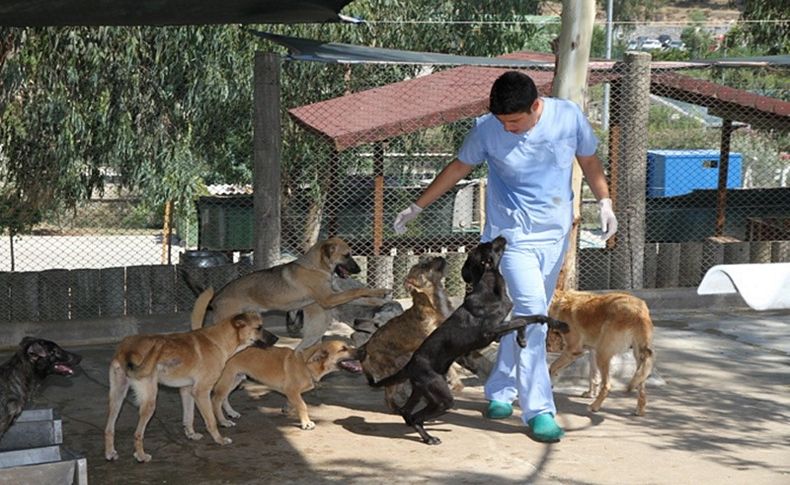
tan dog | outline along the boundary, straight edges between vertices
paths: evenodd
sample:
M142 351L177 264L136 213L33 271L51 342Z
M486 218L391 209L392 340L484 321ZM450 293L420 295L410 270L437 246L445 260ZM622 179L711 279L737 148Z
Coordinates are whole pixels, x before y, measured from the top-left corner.
M183 415L182 421L187 438L196 440L203 436L194 431L194 406L196 402L208 430L215 442L222 445L229 444L231 440L220 435L211 408L210 391L220 375L227 360L236 353L256 343L271 345L278 340L276 336L262 329L263 321L258 313L245 313L228 318L211 327L184 333L128 336L120 343L111 362L109 370L109 410L105 433L105 458L112 461L119 457L114 445L115 424L130 386L134 389L139 408L139 420L134 436L135 457L139 463L151 461L151 455L144 452L143 443L145 428L155 410L158 384L179 388L182 401Z
M557 290L550 306L549 316L567 323L570 329L568 333L559 337L550 330L547 340L549 351L557 351L563 343L562 354L549 366L552 378L583 354L584 349L590 349L590 386L587 394L596 399L590 406L590 411L597 412L610 391L609 365L613 355L632 349L637 365L635 373L628 385L628 391L639 390L635 414L641 416L645 414L646 399L645 382L653 367L655 354L652 345L653 326L647 305L642 299L626 293L608 293L600 294L569 290L565 291ZM600 373L600 384L597 378Z
M360 351L362 368L369 381L374 382L396 373L408 362L414 352L431 332L437 328L452 312L442 281L446 271L446 260L441 257L435 257L414 265L405 278L404 285L412 297L412 305L403 313L392 318L376 331L364 345ZM391 410L399 409L411 393L410 385L407 381L385 386L385 401ZM455 370L451 367L447 377L452 389L459 392L463 387Z
M316 303L326 310L359 298L377 298L372 304L383 305L382 299L391 291L387 289L357 288L344 291L334 290L332 283L333 274L343 278L361 271L351 254L351 248L340 238L331 238L317 243L304 254L292 262L253 272L232 281L219 290L210 301L210 316L202 315L198 319L193 312L192 329L200 328L205 324L223 320L232 315L248 311L266 312L271 310L288 311L298 309ZM306 321L305 338L323 335L329 320L321 319L316 328L310 327L311 321ZM201 296L213 289L205 289Z
M249 348L238 353L229 360L213 390L212 405L217 421L224 427L236 426L234 422L224 418L223 409L231 418L237 418L241 415L230 406L228 395L244 380L246 376L287 397L288 403L283 408L283 412L295 410L303 430L312 430L316 424L309 418L306 405L301 394L312 389L325 375L342 369L357 373L361 370L356 359L356 350L346 342L336 339L328 339L299 352L287 347Z

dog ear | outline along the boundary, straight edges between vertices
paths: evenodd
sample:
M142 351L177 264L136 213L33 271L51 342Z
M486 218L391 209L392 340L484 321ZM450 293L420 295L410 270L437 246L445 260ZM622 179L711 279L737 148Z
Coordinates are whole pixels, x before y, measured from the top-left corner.
M471 284L477 282L482 275L483 268L481 267L479 251L476 249L470 252L462 268L461 274L464 281Z
M43 358L47 356L49 352L47 348L42 344L40 340L27 337L28 338L23 339L23 346L25 353L29 356L37 358Z
M501 236L496 237L492 242L492 248L495 252L499 253L503 251L504 251L507 242L505 238Z
M330 261L337 248L335 242L331 240L327 240L321 247L321 253L324 260Z
M447 263L446 259L442 257L435 257L431 262L431 266L433 270L443 275L445 274Z
M327 350L325 349L321 349L317 351L313 353L313 354L308 360L309 363L314 363L324 361L328 356L329 355Z
M241 313L233 316L231 322L234 328L238 329L243 327L247 325L250 321L248 313Z

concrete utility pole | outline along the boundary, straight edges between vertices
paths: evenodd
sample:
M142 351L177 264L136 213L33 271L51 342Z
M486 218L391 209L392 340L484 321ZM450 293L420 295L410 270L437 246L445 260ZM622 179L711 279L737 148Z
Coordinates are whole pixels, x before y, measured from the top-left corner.
M552 96L572 100L584 109L586 103L587 91L587 75L595 13L595 0L564 0L561 18L561 31L555 69L555 75L552 88ZM571 231L569 247L558 283L559 288L572 289L577 287L577 275L576 260L579 228L581 219L581 193L582 173L578 164L574 164L572 185L574 193L574 223Z

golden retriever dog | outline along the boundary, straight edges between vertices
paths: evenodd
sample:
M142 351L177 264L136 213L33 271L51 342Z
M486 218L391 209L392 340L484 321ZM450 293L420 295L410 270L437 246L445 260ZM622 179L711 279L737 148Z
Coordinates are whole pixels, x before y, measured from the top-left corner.
M302 350L295 350L286 347L248 348L233 356L227 363L213 390L212 403L213 410L219 424L225 427L235 426L234 422L229 420L224 416L223 411L233 418L237 418L241 415L231 407L228 398L230 394L245 378L249 378L287 397L287 402L283 409L284 414L295 411L300 421L301 430L310 430L315 428L315 423L310 420L302 394L312 389L325 375L341 370L357 373L361 372L355 349L351 344L339 339L327 339Z
M609 368L612 357L631 348L637 364L636 370L628 385L628 391L639 390L635 414L641 416L645 414L646 398L645 382L654 365L655 353L652 347L653 325L647 305L643 300L630 294L621 292L597 293L569 290L557 290L550 305L549 316L568 323L569 333L562 335L550 330L547 341L549 351L561 351L561 355L550 365L550 373L552 377L581 356L587 348L590 352L590 386L587 395L595 398L589 409L597 413L611 388Z
M384 304L382 299L390 293L390 289L359 288L337 291L333 285L333 275L343 278L361 272L360 268L353 258L349 245L340 238L330 238L315 244L303 255L291 262L252 272L231 281L214 294L211 288L203 289L200 297L210 293L209 310L197 318L193 312L192 329L201 328L204 324L223 320L233 315L250 311L264 312L273 310L291 311L316 303L323 309L329 309L359 298L376 299L369 304ZM329 321L322 318L320 322L306 321L305 338L323 334ZM194 291L200 291L196 284L187 280ZM311 328L314 323L323 328Z
M214 441L221 445L229 444L232 440L220 436L211 406L210 391L221 375L226 361L238 352L254 344L271 346L278 338L263 329L263 319L256 313L242 313L228 318L211 327L182 333L127 336L118 346L109 367L109 410L105 433L105 459L115 460L119 457L114 445L115 424L130 386L134 390L139 409L139 418L134 437L134 456L138 462L149 462L152 456L144 452L143 440L146 427L155 410L158 384L179 388L182 403L183 415L182 421L187 438L194 440L200 439L202 435L194 431L194 405L196 404Z

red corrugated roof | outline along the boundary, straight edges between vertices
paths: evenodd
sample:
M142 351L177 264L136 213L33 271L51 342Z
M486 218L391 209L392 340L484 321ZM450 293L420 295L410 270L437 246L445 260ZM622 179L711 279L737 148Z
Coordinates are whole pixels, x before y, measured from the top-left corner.
M463 66L420 77L291 109L289 113L295 121L309 130L327 138L333 143L336 150L341 151L355 146L384 140L423 129L477 116L486 112L491 84L507 68L492 68ZM651 90L657 94L711 107L732 103L755 109L764 114L788 117L790 103L672 73L666 74L654 74ZM524 70L533 78L541 95L550 95L553 72L548 70ZM512 59L545 62L554 62L553 54L530 52L518 52L500 57ZM597 70L609 63L595 62L596 69L590 73L588 84L593 85L618 76L610 72ZM664 93L656 92L663 85L669 86ZM734 117L738 121L748 120Z

